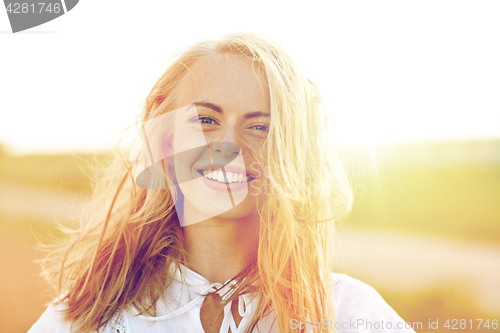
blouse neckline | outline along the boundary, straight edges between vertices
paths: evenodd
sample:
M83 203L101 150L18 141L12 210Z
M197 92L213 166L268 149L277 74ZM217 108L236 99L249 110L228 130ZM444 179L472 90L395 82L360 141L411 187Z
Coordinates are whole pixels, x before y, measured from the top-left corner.
M172 263L169 269L171 273L174 277L172 282L166 290L167 296L168 294L166 307L160 311L167 314L154 317L139 314L135 309L135 315L148 322L156 322L170 319L181 315L187 312L193 311L194 317L199 321L198 326L202 327L199 315L199 311L204 301L206 294L210 292L216 292L225 302L234 292L233 286L239 282L235 280L227 280L225 284L217 283L211 283L203 276L180 263L178 269L174 268L176 264ZM231 333L241 333L245 331L251 320L255 311L256 304L252 304L255 297L255 293L249 293L238 296L238 312L242 319L237 327L231 309L231 301L224 306L224 316L219 333L227 333L231 327Z

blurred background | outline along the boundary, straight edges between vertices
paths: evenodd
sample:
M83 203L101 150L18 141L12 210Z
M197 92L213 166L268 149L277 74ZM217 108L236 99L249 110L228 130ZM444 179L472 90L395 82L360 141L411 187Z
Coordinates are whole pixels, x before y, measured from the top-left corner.
M373 286L406 322L423 324L414 327L417 332L429 332L428 323L439 320L440 332L446 320L474 320L475 329L465 331L492 332L492 319L500 320L500 68L500 4L496 2L422 1L415 3L395 1L311 2L306 4L282 2L241 4L225 1L183 3L86 0L65 16L24 32L12 35L6 13L0 10L0 239L0 332L26 332L41 315L52 293L38 276L40 269L34 261L40 255L33 249L39 239L47 240L50 234L61 236L54 223L71 224L91 193L89 175L106 162L122 130L132 124L142 102L166 66L166 61L181 49L201 39L239 31L250 31L281 42L309 77L320 86L329 115L328 138L337 148L356 196L351 214L338 224L336 241L337 271L351 275ZM476 319L485 319L479 330ZM491 328L483 327L487 319Z

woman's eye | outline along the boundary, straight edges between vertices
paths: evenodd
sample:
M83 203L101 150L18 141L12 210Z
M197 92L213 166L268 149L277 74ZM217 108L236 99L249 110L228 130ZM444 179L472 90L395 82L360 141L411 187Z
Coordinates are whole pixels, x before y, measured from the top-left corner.
M253 126L250 128L266 132L269 130L269 127L265 125L257 125Z
M200 123L205 124L213 124L216 122L213 119L205 117L201 118L200 119Z
M190 120L193 122L198 122L202 124L208 125L217 124L217 123L213 118L207 117L195 117Z

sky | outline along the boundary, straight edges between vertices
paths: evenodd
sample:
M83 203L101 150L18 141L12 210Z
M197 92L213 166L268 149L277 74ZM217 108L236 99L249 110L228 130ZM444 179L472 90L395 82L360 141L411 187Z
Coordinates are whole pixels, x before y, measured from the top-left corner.
M132 124L141 104L165 68L168 60L182 49L199 40L241 31L253 32L277 41L285 47L308 77L319 85L329 116L328 138L340 146L474 139L500 138L500 2L496 1L300 1L148 1L84 0L62 17L26 31L12 34L6 12L0 7L0 142L15 154L88 152L110 148L123 130Z

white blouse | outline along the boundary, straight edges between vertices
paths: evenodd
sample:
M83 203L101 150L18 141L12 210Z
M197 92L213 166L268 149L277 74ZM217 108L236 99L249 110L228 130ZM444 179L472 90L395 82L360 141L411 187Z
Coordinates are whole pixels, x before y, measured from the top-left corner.
M158 302L157 307L157 317L138 315L134 309L124 311L118 318L117 314L106 326L102 332L109 333L155 333L159 332L180 333L204 333L200 318L200 310L204 300L203 294L214 291L222 286L219 282L210 284L203 276L182 265L180 272L176 271L175 278L166 291L166 302ZM383 299L375 289L364 283L345 274L331 273L332 279L336 322L331 322L326 319L319 323L309 323L291 320L289 332L299 331L299 328L317 328L321 325L335 327L337 333L380 333L385 332L410 333L415 331L409 327ZM232 333L243 333L250 323L258 303L258 298L256 294L246 294L240 296L238 300L238 311L242 319L237 327L233 317L230 303L225 306L223 321L219 333L228 333L230 328ZM27 333L71 333L71 327L69 323L63 321L60 311L66 304L62 303L56 306L49 306L39 319ZM251 332L279 332L275 315L272 313L259 321L257 327ZM230 296L230 284L216 292L224 299Z

